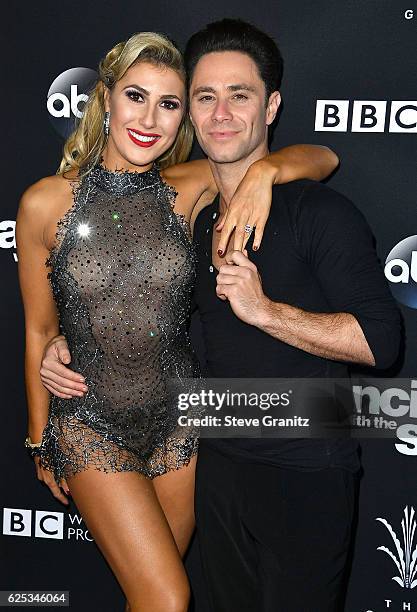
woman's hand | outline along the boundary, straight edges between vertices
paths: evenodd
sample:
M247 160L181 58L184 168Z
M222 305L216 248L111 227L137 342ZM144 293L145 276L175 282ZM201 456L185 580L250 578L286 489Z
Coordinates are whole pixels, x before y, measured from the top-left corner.
M228 242L233 232L233 250L243 251L251 234L245 232L244 227L248 224L254 228L253 250L259 249L270 210L272 199L272 188L277 178L277 169L259 161L250 166L246 174L237 188L229 204L227 211L215 226L217 231L221 231L218 249L221 255L226 252Z
M250 166L235 192L229 204L227 212L216 225L216 229L222 232L218 247L221 255L226 252L227 245L234 230L234 237L233 250L243 251L251 234L244 231L245 224L256 227L253 243L253 250L259 249L271 206L272 198L272 186L300 179L308 179L320 181L329 176L339 164L339 158L333 151L322 145L299 144L287 146L256 161Z
M36 468L37 477L40 481L45 483L51 491L54 497L63 503L68 506L69 504L69 499L65 496L70 494L69 486L64 478L60 480L60 485L58 485L54 477L52 472L44 468L40 464L40 457L37 455L35 455L34 460ZM65 491L66 495L62 493L60 487Z

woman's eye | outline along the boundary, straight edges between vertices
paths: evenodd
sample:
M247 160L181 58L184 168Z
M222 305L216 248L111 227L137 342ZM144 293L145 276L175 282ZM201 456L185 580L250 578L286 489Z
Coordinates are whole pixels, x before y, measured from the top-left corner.
M133 101L136 102L142 101L143 99L142 95L137 91L135 90L130 90L126 91L126 96Z
M162 102L163 107L168 109L169 110L174 110L178 109L180 105L179 104L178 102L171 100L166 100Z

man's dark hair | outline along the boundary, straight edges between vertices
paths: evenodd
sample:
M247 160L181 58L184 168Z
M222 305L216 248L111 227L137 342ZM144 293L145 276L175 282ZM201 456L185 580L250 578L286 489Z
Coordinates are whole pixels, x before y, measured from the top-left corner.
M273 91L279 90L281 83L283 68L283 60L278 46L271 37L253 25L242 20L225 18L225 19L208 24L205 28L192 35L187 43L184 54L184 59L187 73L188 85L190 85L196 65L203 56L212 52L235 51L247 54L256 64L259 74L265 85L267 100Z

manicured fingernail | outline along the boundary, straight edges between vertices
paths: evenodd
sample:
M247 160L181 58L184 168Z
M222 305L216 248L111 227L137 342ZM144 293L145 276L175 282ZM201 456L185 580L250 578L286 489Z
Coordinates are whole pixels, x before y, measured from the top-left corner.
M223 250L219 249L217 250L219 251L217 251L219 255L222 255L223 254Z
M254 245L253 248L254 251L258 250L258 246L256 245Z

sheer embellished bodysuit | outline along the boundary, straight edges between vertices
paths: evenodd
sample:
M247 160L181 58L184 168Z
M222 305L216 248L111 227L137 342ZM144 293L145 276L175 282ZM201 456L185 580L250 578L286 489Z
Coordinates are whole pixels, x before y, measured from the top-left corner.
M138 471L151 478L188 464L198 445L197 431L178 426L177 399L169 382L200 377L199 365L188 336L188 327L195 276L195 255L188 224L173 208L176 194L162 179L156 166L145 172L111 171L98 163L75 185L73 205L58 224L57 241L46 263L50 269L49 276L59 315L60 332L66 336L72 358L70 368L84 375L88 389L86 396L69 399L51 398L48 421L43 433L41 449L41 464L53 472L57 481L90 467L105 471Z

